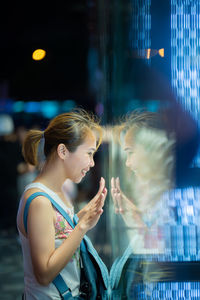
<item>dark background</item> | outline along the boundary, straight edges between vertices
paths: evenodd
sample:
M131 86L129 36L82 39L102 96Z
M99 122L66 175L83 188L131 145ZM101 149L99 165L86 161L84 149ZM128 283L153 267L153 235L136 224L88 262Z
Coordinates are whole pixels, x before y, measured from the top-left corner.
M49 100L53 99L60 100L73 98L76 102L91 107L93 100L88 92L87 85L87 57L89 45L89 36L91 36L92 23L90 12L94 3L82 0L71 1L67 0L43 6L39 3L30 3L26 4L18 3L10 3L6 4L1 8L0 29L0 98L11 98L17 100L29 101L32 100L36 101L48 99ZM46 57L41 61L36 61L32 60L32 52L39 47L46 50Z

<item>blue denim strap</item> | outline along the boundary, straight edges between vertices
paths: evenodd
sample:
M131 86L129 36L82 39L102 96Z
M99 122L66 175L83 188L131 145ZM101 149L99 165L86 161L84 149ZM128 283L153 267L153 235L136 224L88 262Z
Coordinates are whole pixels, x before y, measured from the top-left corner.
M72 298L72 295L67 285L60 274L58 274L56 278L52 281L55 286L59 292L62 297L62 299L67 300Z
M109 279L109 277L107 268L99 256L93 245L88 237L85 235L82 241L80 247L81 245L81 251L84 252L89 252L93 257L96 261L99 266L102 276L105 285L108 290L109 282L108 277ZM78 221L79 220L77 215L74 215L74 224L77 225Z
M121 276L123 269L128 259L133 252L133 249L131 244L130 243L128 247L125 251L121 258L117 258L116 260L113 264L111 268L110 274L111 282L111 288L114 289L116 288L117 289Z
M27 233L27 225L28 213L29 207L33 199L39 196L43 196L49 199L55 208L60 212L70 225L73 229L75 226L71 219L64 209L51 197L46 193L42 192L35 192L37 193L33 193L27 200L24 210L24 218L23 218L25 230Z

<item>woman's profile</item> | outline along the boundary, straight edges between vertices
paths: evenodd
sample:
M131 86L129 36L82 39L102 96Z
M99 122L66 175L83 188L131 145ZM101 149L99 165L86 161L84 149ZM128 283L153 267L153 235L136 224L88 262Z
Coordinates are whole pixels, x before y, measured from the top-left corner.
M107 191L104 178L100 179L99 190L94 198L80 211L75 216L73 207L66 197L62 187L67 178L78 184L94 165L93 157L101 142L102 136L102 129L93 114L80 109L61 114L52 119L44 131L36 130L29 130L23 145L23 154L26 161L32 165L38 165L38 147L43 139L44 145L44 154L45 160L39 173L35 180L26 187L20 201L17 218L17 223L22 247L24 264L24 299L99 299L106 299L105 285L107 270L89 240L84 237L87 232L96 225L102 213ZM104 274L104 280L100 279L99 274Z

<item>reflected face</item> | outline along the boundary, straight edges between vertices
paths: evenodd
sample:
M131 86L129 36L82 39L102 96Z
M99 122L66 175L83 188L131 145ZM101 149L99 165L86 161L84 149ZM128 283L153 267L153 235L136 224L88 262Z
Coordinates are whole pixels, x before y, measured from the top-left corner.
M145 153L143 148L141 145L137 144L134 143L134 135L132 130L130 130L126 133L125 138L124 149L127 155L126 164L127 167L137 175L139 175L139 173L141 169L141 167L144 163Z
M95 165L93 157L96 150L96 138L93 132L92 131L88 131L88 133L84 141L81 145L77 147L76 151L72 153L70 152L67 160L66 167L69 179L78 184L90 169L92 167Z
M134 151L135 151L134 147L132 131L128 131L125 136L124 143L124 151L126 152L127 156L126 162L126 166L134 172L136 171L135 168L135 155Z

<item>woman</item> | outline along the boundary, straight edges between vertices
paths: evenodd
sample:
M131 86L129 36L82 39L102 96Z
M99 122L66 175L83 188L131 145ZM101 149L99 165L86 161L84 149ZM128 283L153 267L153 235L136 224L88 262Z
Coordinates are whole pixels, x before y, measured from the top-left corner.
M87 241L83 242L84 235L92 228L96 225L103 211L103 207L107 192L105 185L105 180L101 177L98 194L77 214L79 221L73 220L74 216L73 206L69 202L65 196L62 186L67 178L78 184L94 164L93 156L101 142L102 134L101 127L92 115L83 110L79 110L59 115L52 120L44 131L36 130L30 130L27 135L23 145L23 154L26 161L32 165L38 165L37 153L39 144L44 138L44 149L45 161L39 174L34 181L26 187L20 201L17 218L17 224L21 241L24 261L24 279L25 283L24 296L25 299L69 299L73 298L80 299L87 297L90 299L96 299L99 291L95 290L94 282L90 285L90 280L87 269L86 276L86 287L90 286L90 296L88 290L81 291L83 274L83 269L90 265L94 265L88 255L89 263L84 264L82 257L82 253L88 253L88 247L93 248L87 245ZM59 289L60 279L66 286L65 291ZM100 259L95 253L97 260ZM99 265L103 266L102 261ZM79 249L85 249L85 252Z

